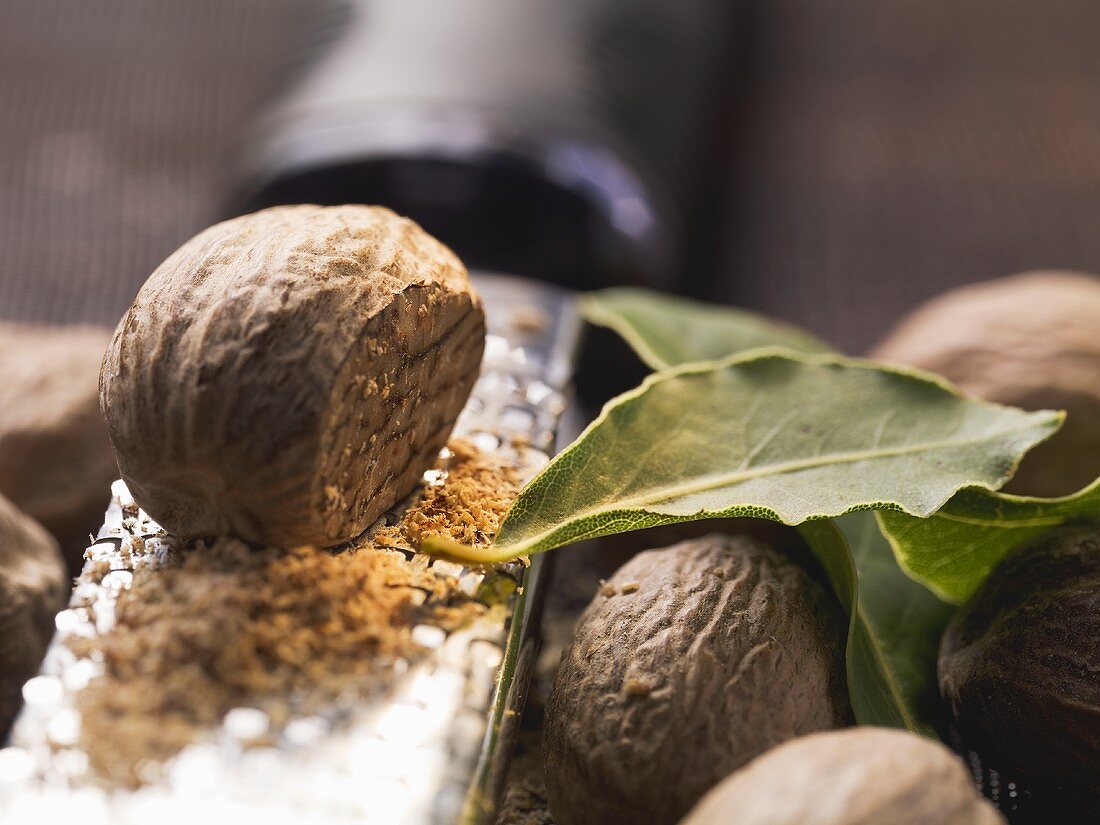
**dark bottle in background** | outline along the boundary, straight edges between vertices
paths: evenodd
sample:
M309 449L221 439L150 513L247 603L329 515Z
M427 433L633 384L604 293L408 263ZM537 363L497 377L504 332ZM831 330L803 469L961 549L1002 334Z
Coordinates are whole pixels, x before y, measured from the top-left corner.
M691 216L722 97L722 68L729 54L731 3L712 0L344 0L336 20L318 20L318 27L336 32L333 41L287 98L273 109L248 157L247 196L239 211L293 202L384 204L411 217L454 248L470 268L533 277L580 290L628 282L675 290L685 248L690 245Z

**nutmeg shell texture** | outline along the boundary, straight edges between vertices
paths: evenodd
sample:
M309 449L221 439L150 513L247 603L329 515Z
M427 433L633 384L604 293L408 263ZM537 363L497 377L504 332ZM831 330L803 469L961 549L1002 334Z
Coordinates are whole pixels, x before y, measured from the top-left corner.
M961 287L934 298L906 317L871 353L874 358L939 373L967 393L983 399L1029 409L1065 409L1068 415L1062 429L1027 455L1006 490L1024 494L1055 497L1077 491L1100 475L1100 277L1072 271L1031 272Z
M1014 552L995 568L980 590L952 618L942 639L938 667L941 693L966 744L977 752L987 764L1034 793L1066 810L1100 812L1100 529L1090 526L1061 528Z
M98 384L100 365L112 333L109 329L87 325L59 326L0 321L0 492L54 535L62 547L74 575L80 570L89 533L96 530L110 501L110 483L119 477L107 430L99 405Z
M550 810L559 825L617 822L675 823L712 785L768 748L799 735L846 725L850 712L843 670L845 622L831 595L796 564L758 541L742 536L712 535L641 553L618 570L583 613L559 666L543 725L543 758Z
M136 501L169 532L184 537L228 534L263 544L333 546L355 537L411 490L443 446L478 374L485 336L484 311L457 256L414 223L379 207L298 205L268 209L210 227L180 248L151 275L118 327L103 363L100 385L101 402L122 475Z
M962 761L938 742L900 730L866 727L813 734L780 745L749 763L711 790L683 821L682 825L898 825L1000 825L1006 820L978 793Z
M43 527L19 510L4 496L0 495L0 739L2 739L21 702L21 687L36 672L54 631L54 616L64 605L69 586L58 544Z

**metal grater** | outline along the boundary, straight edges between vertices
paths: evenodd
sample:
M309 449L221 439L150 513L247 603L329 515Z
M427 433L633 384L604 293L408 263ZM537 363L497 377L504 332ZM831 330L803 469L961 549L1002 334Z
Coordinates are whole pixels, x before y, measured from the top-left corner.
M106 790L88 777L88 755L75 746L81 722L75 699L101 666L92 658L77 659L64 642L74 635L94 637L111 626L115 602L139 565L158 565L181 547L138 509L122 482L115 482L105 522L92 546L68 608L57 615L57 633L40 672L23 688L26 704L13 729L10 746L0 750L0 824L76 821L117 825L229 820L301 823L429 823L482 822L491 819L535 655L541 559L478 570L436 559L429 566L438 575L452 577L470 594L489 584L510 583L504 603L472 623L450 633L429 624L412 629L428 652L403 668L395 666L390 691L382 698L293 719L272 733L265 747L246 747L247 742L266 731L266 714L255 708L232 709L204 739L186 747L152 781L135 791ZM485 304L489 331L481 375L454 432L511 459L524 478L536 473L553 453L560 419L568 405L568 384L580 324L570 292L533 282L500 276L475 275L475 285Z
M1011 825L1044 825L1063 813L1057 809L1059 800L1035 796L1025 783L1021 783L991 767L974 751L969 748L954 725L948 725L944 739L947 744L963 759L978 790L1000 810ZM1066 821L1072 821L1072 817L1068 817Z

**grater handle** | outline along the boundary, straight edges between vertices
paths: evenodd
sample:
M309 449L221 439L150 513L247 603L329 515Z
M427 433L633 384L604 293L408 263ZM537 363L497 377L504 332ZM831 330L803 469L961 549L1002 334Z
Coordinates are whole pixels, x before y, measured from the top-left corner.
M719 0L356 0L344 0L347 17L340 37L269 122L254 158L252 207L302 200L380 202L412 216L449 243L473 266L541 277L575 288L624 281L668 282L681 245L710 120L717 108L719 68L728 51L730 3ZM584 276L569 280L578 267Z

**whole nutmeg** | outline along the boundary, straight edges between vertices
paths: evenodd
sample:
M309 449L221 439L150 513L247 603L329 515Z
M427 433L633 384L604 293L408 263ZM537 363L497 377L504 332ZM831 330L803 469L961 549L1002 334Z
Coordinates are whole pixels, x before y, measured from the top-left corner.
M485 316L459 259L416 224L380 207L302 205L269 209L212 226L175 251L148 279L115 333L102 366L101 400L122 475L137 503L168 531L182 537L227 534L262 544L331 546L355 537L411 490L442 448L477 376L484 344Z
M98 398L99 367L111 335L110 330L92 326L56 326L0 322L0 493L49 530L59 540L73 574L80 568L89 533L98 528L110 499L110 483L119 476Z
M863 727L815 734L782 744L756 759L712 789L683 821L682 825L905 825L997 825L1006 821L976 790L961 760L936 741L898 730Z
M843 672L845 624L831 597L803 569L763 544L743 536L713 535L641 553L614 573L582 615L562 659L547 708L543 730L543 757L550 809L558 825L616 822L674 823L715 783L769 747L805 733L839 727L849 722L849 706Z
M939 373L973 396L1026 409L1065 409L1068 415L1063 427L1052 439L1028 453L1007 490L1033 495L1056 496L1078 490L1100 475L1100 331L1100 278L1086 274L1053 271L1027 273L958 288L933 299L905 318L871 353L875 358Z
M942 639L938 666L941 693L964 740L988 765L1021 784L1028 793L1052 802L1064 813L1100 812L1100 531L1095 527L1063 527L1013 553L995 568L982 587L950 621Z
M20 511L6 497L0 496L0 738L1 740L20 704L21 687L36 671L54 631L54 614L63 607L68 588L65 570L58 545L45 529Z

